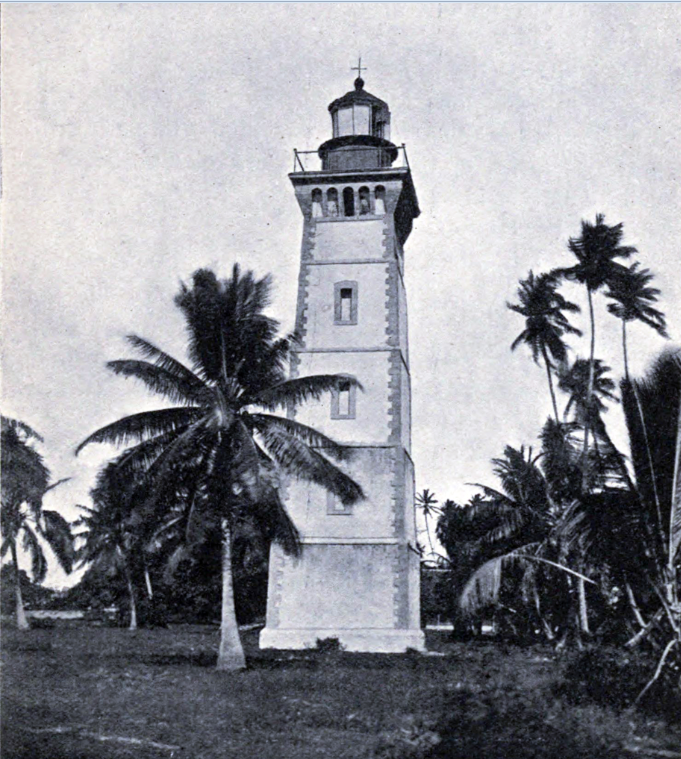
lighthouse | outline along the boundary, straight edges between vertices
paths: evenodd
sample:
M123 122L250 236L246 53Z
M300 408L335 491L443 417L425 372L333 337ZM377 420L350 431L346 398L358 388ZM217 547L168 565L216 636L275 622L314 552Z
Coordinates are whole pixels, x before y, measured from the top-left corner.
M390 111L387 103L365 90L360 68L353 90L329 104L333 134L313 154L295 152L295 170L289 175L303 218L303 226L296 324L300 341L292 360L291 375L340 374L356 378L362 389L348 382L327 398L298 407L293 418L354 449L342 468L361 485L366 499L348 508L320 486L292 478L285 486L285 504L302 537L303 551L299 559L287 556L276 545L271 548L266 626L259 637L261 648L296 649L314 647L318 640L335 639L348 651L397 652L425 647L419 611L419 556L415 550L414 469L411 454L411 401L404 246L420 211L405 148L390 142Z

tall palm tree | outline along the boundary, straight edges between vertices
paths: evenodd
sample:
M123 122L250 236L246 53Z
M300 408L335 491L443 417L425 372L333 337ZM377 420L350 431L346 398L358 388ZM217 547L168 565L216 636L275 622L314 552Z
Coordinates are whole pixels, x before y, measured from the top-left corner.
M556 421L558 421L558 411L551 371L555 364L565 362L567 355L566 346L562 338L566 334L582 335L581 331L570 324L562 311L579 312L579 306L566 300L557 290L558 280L553 273L542 273L537 276L530 270L526 279L520 280L517 292L519 304L507 303L507 307L525 317L525 328L516 338L510 347L513 352L522 342L530 348L534 360L538 365L540 354L544 362Z
M665 661L674 647L681 649L681 350L663 352L642 380L623 379L621 383L622 401L629 436L631 455L636 481L636 493L643 529L639 533L644 545L638 556L645 577L652 586L664 612L652 617L649 629L659 625L659 618L664 619L671 634L653 678L640 695L639 700L662 672Z
M2 497L1 523L3 540L0 552L2 557L10 553L14 569L16 605L16 620L18 629L26 629L30 626L25 613L21 589L17 545L20 539L23 547L30 555L34 582L43 582L47 571L47 562L41 543L41 539L49 545L61 567L67 572L71 571L73 556L72 536L68 522L56 511L43 509L42 501L45 494L63 481L49 484L50 473L41 456L31 445L32 441L42 441L41 436L25 423L1 416L1 441Z
M639 262L636 262L611 279L606 296L614 301L608 305L608 311L622 320L622 342L624 362L625 377L629 379L626 324L635 320L643 322L652 328L663 337L667 337L665 314L655 308L651 305L656 302L660 293L660 289L648 286L655 276L647 269L639 269Z
M568 244L569 249L577 259L578 263L571 267L555 269L553 273L569 280L578 282L586 286L589 308L591 337L590 342L589 373L587 394L590 399L593 392L594 380L595 328L593 301L593 294L622 274L626 267L614 259L629 257L637 251L635 247L622 245L623 231L623 224L607 225L603 214L597 214L594 225L590 221L581 220L581 235L576 238L570 238ZM587 482L589 425L587 420L583 448L583 490L587 489Z
M440 509L437 507L438 501L435 497L435 494L428 489L425 489L421 492L416 494L416 505L423 513L430 550L430 556L435 556L435 552L430 529L430 520L440 513Z
M219 280L211 270L196 270L190 286L183 284L175 300L187 323L191 369L139 336L129 336L129 343L147 360L119 360L107 364L118 375L137 378L175 406L125 417L91 434L77 449L92 443L137 444L118 462L123 471L143 471L158 510L163 508L163 493L174 488L180 471L186 484L189 471L188 528L207 518L217 520L222 530L222 564L223 586L221 635L218 669L240 669L246 665L236 623L231 569L232 529L243 509L259 508L263 519L276 526L272 533L291 552L299 551L296 532L278 497L268 499L262 469L276 465L288 474L316 482L336 495L346 505L362 499L362 488L329 459L344 460L350 451L312 428L292 419L271 413L279 409L290 410L309 399L319 400L324 394L356 380L340 375L321 375L287 379L286 366L295 343L291 337L278 337L278 322L263 313L270 303L271 278L258 279L235 266L229 279Z
M125 581L129 602L129 630L137 630L137 603L132 574L133 555L134 549L139 547L138 533L131 521L131 490L130 483L124 481L119 475L116 462L111 462L98 475L96 487L90 492L94 508L79 506L83 514L74 524L74 528L79 529L74 536L81 544L77 550L77 559L80 566L90 565L93 570L115 575L120 573Z

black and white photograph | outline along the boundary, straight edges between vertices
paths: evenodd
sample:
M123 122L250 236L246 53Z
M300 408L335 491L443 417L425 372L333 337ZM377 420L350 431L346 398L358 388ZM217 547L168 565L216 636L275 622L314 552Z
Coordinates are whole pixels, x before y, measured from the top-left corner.
M300 2L10 2L1 4L1 568L1 759L681 759L681 4L672 2Z

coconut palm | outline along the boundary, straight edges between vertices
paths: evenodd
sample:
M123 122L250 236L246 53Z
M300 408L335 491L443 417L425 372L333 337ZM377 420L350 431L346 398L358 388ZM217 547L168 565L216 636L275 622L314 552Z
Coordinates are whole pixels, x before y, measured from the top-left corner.
M630 443L631 457L635 475L637 501L643 529L639 533L644 544L638 556L645 578L653 588L662 607L642 632L646 633L665 620L670 634L659 665L653 678L639 698L643 695L662 672L666 660L673 648L681 649L681 606L680 587L681 559L681 350L663 352L642 380L624 379L621 383L622 401Z
M604 214L597 214L595 224L582 219L581 226L581 235L576 238L570 238L568 244L569 249L577 259L578 263L572 267L554 269L554 275L585 285L588 299L591 336L590 340L589 371L587 394L590 399L593 392L594 382L595 326L593 302L593 294L605 285L611 283L627 269L615 259L628 257L637 252L635 247L621 245L623 234L623 224L605 225ZM587 419L585 430L583 449L583 490L587 489L589 423Z
M470 613L498 599L504 573L515 566L520 572L520 588L526 602L532 603L548 637L553 638L552 627L546 623L537 583L551 581L550 601L556 606L559 586L566 592L563 605L569 613L565 621L569 624L572 616L570 596L566 594L576 579L580 584L580 620L583 631L588 632L586 597L580 583L596 583L586 575L582 555L580 524L583 518L581 502L574 500L558 501L556 496L563 492L567 497L566 483L562 482L554 489L539 465L540 459L555 459L546 468L550 473L571 457L569 452L570 442L567 427L550 420L546 423L563 435L559 445L553 440L553 451L542 450L542 454L534 455L531 449L506 447L503 458L493 459L494 471L501 483L500 489L478 484L485 496L466 507L467 517L479 531L478 554L484 561L469 578L461 594L460 606L464 612ZM556 572L568 581L561 586L555 583Z
M74 528L79 529L74 536L81 544L77 550L77 559L80 566L90 565L94 571L100 571L110 575L122 575L125 581L129 602L129 630L137 630L137 603L132 574L133 557L136 549L140 546L139 534L132 523L131 484L120 476L116 462L111 462L98 475L96 486L91 492L93 507L79 506L83 514L74 524Z
M13 562L16 600L16 620L18 629L28 629L30 625L26 617L22 598L18 560L18 541L30 556L34 582L43 582L47 571L47 562L41 541L45 541L51 548L60 566L67 572L71 571L73 556L72 536L68 522L56 511L43 509L42 501L45 494L63 481L49 484L50 473L41 456L32 446L32 441L42 441L41 436L25 423L1 416L1 449L2 491L1 522L3 541L0 553L3 558L9 551Z
M648 286L655 276L647 269L638 269L640 263L636 262L612 278L606 296L614 301L608 305L608 311L622 320L622 342L624 362L625 378L629 377L626 327L628 322L637 320L647 324L663 337L667 337L665 314L653 307L660 293L660 289Z
M440 509L437 507L438 501L435 497L435 494L428 489L425 489L421 492L416 494L416 504L423 514L425 523L430 550L430 556L435 556L435 552L430 529L430 519L434 518L440 513Z
M558 421L558 411L552 377L552 368L558 363L565 362L567 355L567 349L562 337L566 334L582 335L581 331L571 325L565 316L563 311L578 312L580 307L566 300L557 290L558 280L554 274L542 273L537 276L530 270L526 279L520 280L517 292L519 304L507 303L507 307L525 317L525 329L516 337L511 346L512 352L521 344L526 344L530 349L534 360L538 365L540 355L544 362L556 421Z
M292 409L309 399L319 400L325 393L357 381L341 375L320 375L287 379L286 366L295 344L291 337L278 337L278 322L263 313L270 302L271 278L258 279L235 266L229 279L219 280L212 271L203 269L193 273L191 287L183 284L175 300L187 323L191 369L141 337L129 336L129 342L146 360L119 360L107 364L116 374L138 379L175 406L128 416L98 430L81 443L78 450L91 443L137 444L118 462L123 471L143 471L156 509L163 509L163 494L174 490L180 473L189 490L188 528L207 519L217 520L222 530L222 563L223 585L221 636L218 664L219 669L240 669L246 665L236 623L231 569L232 533L240 512L257 505L274 527L273 534L291 553L299 550L295 531L278 498L266 498L262 469L276 465L288 474L321 484L347 505L363 498L362 488L328 458L342 461L350 452L321 433L291 418L273 414L278 409Z

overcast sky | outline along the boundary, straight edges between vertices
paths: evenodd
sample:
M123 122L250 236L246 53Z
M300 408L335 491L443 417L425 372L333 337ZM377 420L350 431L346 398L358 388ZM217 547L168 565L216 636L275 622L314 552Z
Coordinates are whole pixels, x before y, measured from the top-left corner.
M73 517L72 503L85 502L97 467L113 451L94 445L76 460L72 451L94 428L156 404L141 387L106 372L105 361L129 355L123 336L134 331L184 359L183 323L172 301L180 282L202 265L228 276L234 261L276 279L273 313L287 330L293 327L302 220L289 180L293 148L314 149L331 134L327 104L351 88L357 56L362 53L367 90L390 103L393 141L406 144L422 211L406 248L413 392L413 445L417 487L464 503L475 491L465 483L491 480L490 460L507 445L532 444L551 407L544 373L522 349L511 355L509 345L524 325L505 305L526 273L573 262L565 243L580 231L580 220L602 212L609 223L625 222L625 242L638 246L642 263L654 270L673 339L681 337L681 222L679 188L681 169L681 6L676 4L84 4L3 6L3 413L27 421L46 438L42 450L55 477L74 478L51 495L48 504ZM597 354L621 375L619 327L598 298ZM664 344L645 326L631 328L632 370L639 373ZM624 446L620 411L613 408L606 418ZM573 343L576 354L588 353L587 339ZM565 293L583 304L581 293L570 287ZM586 313L574 319L586 331Z

